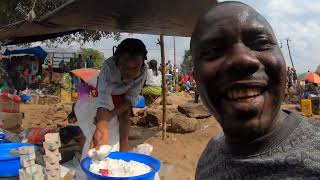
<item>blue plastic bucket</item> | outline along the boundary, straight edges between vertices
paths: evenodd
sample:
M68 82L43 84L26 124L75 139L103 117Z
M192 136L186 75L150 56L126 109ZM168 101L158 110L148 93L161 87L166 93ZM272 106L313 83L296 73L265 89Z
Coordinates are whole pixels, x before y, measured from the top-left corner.
M22 97L21 95L21 98L22 102L27 103L25 102L30 102L32 100L32 96L23 95Z
M135 107L133 108L144 108L145 106L145 98L143 96L139 96L139 100L137 104L133 106Z
M34 145L26 143L6 143L4 144L0 144L0 177L14 177L18 176L20 167L20 157L17 155L11 155L10 152L12 150L20 148L18 147L29 146L34 146ZM37 150L37 147L35 147L35 150Z
M143 163L149 166L153 169L152 171L146 174L138 176L130 177L109 177L103 176L90 172L89 170L91 162L91 159L89 158L88 157L82 160L81 165L82 170L86 173L87 177L88 180L153 180L155 175L160 169L160 161L150 156L142 154L125 152L111 152L108 157L112 159L121 159L128 162L128 161L133 160L138 162Z

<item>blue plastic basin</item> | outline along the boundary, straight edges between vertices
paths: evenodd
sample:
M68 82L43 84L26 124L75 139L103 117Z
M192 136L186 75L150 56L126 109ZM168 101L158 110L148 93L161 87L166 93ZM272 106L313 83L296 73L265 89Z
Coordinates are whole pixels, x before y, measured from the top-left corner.
M143 96L139 96L139 100L137 104L132 107L136 108L144 108L145 106L145 98Z
M34 145L26 143L7 143L3 144L0 144L0 177L14 177L18 176L20 167L20 157L17 155L12 155L11 156L10 151L14 149L18 149L19 147L28 146L34 146ZM35 150L37 150L37 148L35 145Z
M103 176L90 172L89 170L91 162L91 159L89 158L88 157L82 160L81 165L82 170L86 173L87 177L88 180L153 180L155 175L160 169L160 161L152 157L147 155L134 153L124 152L111 152L108 157L112 159L121 159L128 162L128 161L132 160L143 163L149 166L153 169L152 171L146 174L138 176L130 177L109 177Z
M21 96L22 103L23 102L30 102L32 100L32 96L28 96L25 95Z

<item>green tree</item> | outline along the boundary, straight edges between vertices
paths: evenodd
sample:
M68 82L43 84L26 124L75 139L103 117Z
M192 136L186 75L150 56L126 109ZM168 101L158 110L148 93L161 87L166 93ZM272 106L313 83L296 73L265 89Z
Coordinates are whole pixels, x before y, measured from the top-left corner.
M181 72L184 73L185 73L193 69L193 64L191 56L191 51L189 50L185 50L185 55L184 53L183 61L181 65Z
M35 15L35 20L37 20L44 15L62 5L62 4L68 0L0 0L0 26L19 21L26 19L32 8ZM81 44L88 42L94 42L100 40L101 38L108 37L106 38L112 37L116 40L120 40L120 33L113 33L98 31L83 31L77 33L73 35L68 35L58 38L46 41L46 43L53 43L55 42L59 44L63 42L68 43L75 41Z
M97 50L92 49L90 48L86 48L88 49L83 49L79 52L85 60L89 58L90 56L91 55L92 55L94 62L95 68L100 69L103 63L105 58L104 57L103 53ZM78 55L77 56L78 58Z

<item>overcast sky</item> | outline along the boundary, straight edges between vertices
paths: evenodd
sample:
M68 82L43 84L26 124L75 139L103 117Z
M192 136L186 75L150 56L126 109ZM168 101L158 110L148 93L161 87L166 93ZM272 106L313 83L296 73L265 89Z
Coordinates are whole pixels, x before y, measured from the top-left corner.
M286 59L287 65L291 65L286 44L286 39L289 37L292 54L294 64L298 72L314 71L320 63L320 60L317 53L320 52L320 0L309 0L305 1L297 0L242 0L240 1L250 5L259 11L270 23L274 29L279 42L282 46L282 50ZM159 46L155 43L157 43L158 36L135 34L131 35L123 34L123 39L127 37L133 37L141 39L146 45L149 52L148 57L150 59L155 59L160 60L160 51ZM85 44L83 47L96 49L104 53L105 57L108 57L112 55L112 47L120 43L110 39L104 39L94 44L90 43ZM176 38L177 60L180 64L185 50L189 48L190 38L178 37ZM173 60L173 37L165 37L166 57L168 59ZM79 49L79 44L74 44L70 47L74 49Z

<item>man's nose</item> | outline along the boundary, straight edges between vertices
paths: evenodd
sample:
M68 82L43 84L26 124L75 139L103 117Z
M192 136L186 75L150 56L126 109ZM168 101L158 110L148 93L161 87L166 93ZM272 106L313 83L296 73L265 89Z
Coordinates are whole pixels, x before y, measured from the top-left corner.
M252 51L242 43L238 43L233 46L229 53L230 54L227 58L226 63L227 61L226 71L227 71L232 74L233 74L237 77L246 77L251 75L258 71L259 67L261 64L259 60L257 59Z

